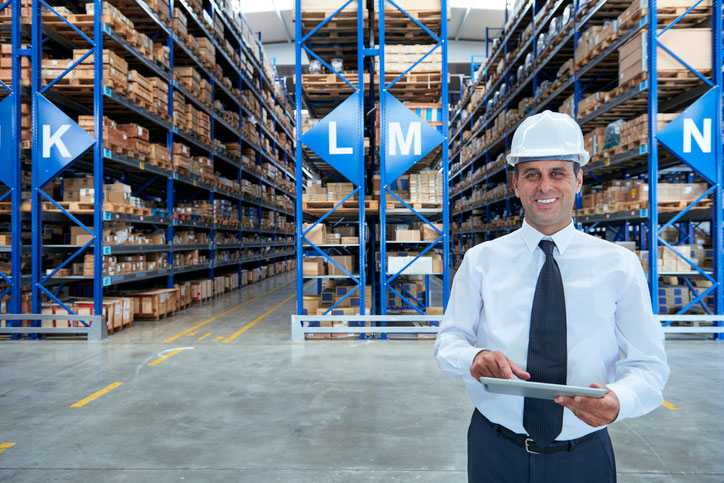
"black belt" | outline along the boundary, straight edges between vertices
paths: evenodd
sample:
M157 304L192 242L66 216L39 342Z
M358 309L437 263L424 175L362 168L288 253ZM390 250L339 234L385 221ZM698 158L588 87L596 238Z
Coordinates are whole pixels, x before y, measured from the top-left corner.
M493 423L484 416L481 412L476 409L478 415L495 430L525 449L528 453L535 454L548 454L557 452L570 450L575 444L579 444L591 439L598 435L600 431L606 430L595 431L577 439L564 441L554 441L545 446L541 446L532 439L528 435L516 433L499 424Z

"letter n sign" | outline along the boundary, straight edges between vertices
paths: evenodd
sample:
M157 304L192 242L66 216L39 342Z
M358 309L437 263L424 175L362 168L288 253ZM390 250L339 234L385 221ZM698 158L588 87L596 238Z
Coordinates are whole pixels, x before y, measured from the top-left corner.
M385 176L385 183L391 183L436 147L443 142L444 138L437 130L424 121L406 106L389 93L385 93L386 126L386 143L384 156Z
M717 175L716 151L713 144L717 138L713 130L717 128L714 124L716 109L716 97L722 95L719 85L710 90L657 133L657 139L682 161L704 177L712 184L716 183Z
M300 138L301 142L323 159L355 185L360 186L359 165L363 156L361 152L362 138L362 129L359 123L360 116L359 107L359 93L355 93L347 99Z
M32 148L40 150L39 163L39 177L38 186L42 187L57 176L74 161L85 153L95 142L94 138L42 95L37 93L36 103L38 126L38 137L39 145Z

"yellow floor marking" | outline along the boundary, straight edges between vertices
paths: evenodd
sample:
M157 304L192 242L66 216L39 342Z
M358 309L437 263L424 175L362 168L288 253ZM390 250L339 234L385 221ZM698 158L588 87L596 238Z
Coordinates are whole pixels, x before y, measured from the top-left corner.
M216 342L224 338L222 337L224 336L219 336L215 338L214 337L213 341Z
M199 328L220 318L252 302L261 298L268 294L280 289L294 281L292 280L277 287L261 294L238 305L224 312L213 317L179 333L163 341L165 344L173 341L184 335L194 331Z
M680 408L667 401L663 401L663 403L662 405L666 408L670 410L680 410Z
M192 337L197 335L197 333L196 332L192 332L188 334L187 335L187 336Z
M159 364L169 358L183 351L181 350L183 349L179 349L170 352L149 363L148 365L151 366L155 366Z
M116 382L111 384L103 389L75 403L70 406L72 408L78 408L82 407L96 399L101 396L107 393L123 384L123 382Z
M209 336L210 334L211 336L211 332L209 332L199 338L198 340L200 341Z
M223 343L227 343L231 341L249 329L257 323L296 296L296 294L293 294L263 314L252 321L223 341Z
M7 442L5 443L0 443L0 453L11 447L15 445L16 443Z

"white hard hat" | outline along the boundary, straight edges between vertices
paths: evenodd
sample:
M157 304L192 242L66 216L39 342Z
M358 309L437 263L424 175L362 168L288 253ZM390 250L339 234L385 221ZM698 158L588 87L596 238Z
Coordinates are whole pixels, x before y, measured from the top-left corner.
M591 155L585 150L583 136L580 126L569 115L562 113L555 113L548 110L541 113L531 116L524 120L516 130L512 140L511 151L506 158L509 164L513 166L520 162L547 160L564 160L577 162L583 167L589 160Z

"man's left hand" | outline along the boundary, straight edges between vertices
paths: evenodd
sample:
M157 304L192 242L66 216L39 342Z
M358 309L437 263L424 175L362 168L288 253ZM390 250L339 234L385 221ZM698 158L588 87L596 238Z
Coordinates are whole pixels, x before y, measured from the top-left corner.
M597 398L581 396L570 397L564 396L559 396L555 398L555 402L571 410L576 416L587 424L593 427L599 427L611 423L617 418L620 408L620 403L615 393L602 384L594 383L589 387L608 389L608 392L601 398Z

